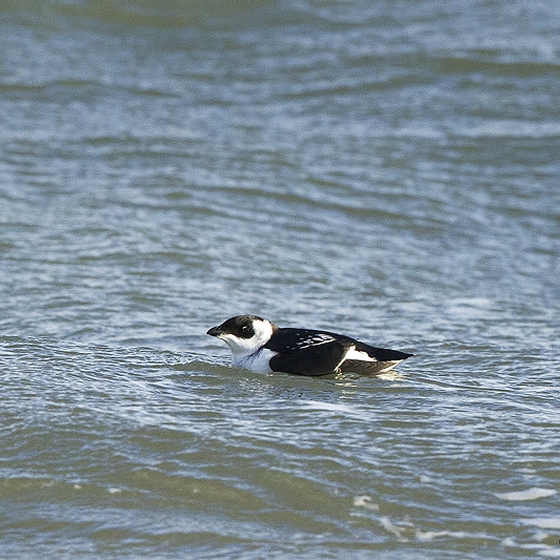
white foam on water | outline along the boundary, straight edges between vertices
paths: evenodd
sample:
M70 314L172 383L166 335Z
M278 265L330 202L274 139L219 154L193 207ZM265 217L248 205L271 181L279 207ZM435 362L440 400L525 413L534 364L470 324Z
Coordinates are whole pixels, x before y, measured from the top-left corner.
M379 505L373 502L370 496L365 495L361 495L363 496L358 496L354 497L353 504L356 507L363 507L372 510L379 511Z
M377 374L377 378L389 381L396 381L406 379L404 375L392 370L378 375Z
M558 547L550 547L552 548L543 549L538 552L539 555L551 558L560 558L560 548Z
M403 534L403 532L406 528L395 525L387 516L379 518L379 521L383 528L387 531L395 536L400 539L404 539Z
M355 415L360 411L354 407L349 406L344 404L333 403L311 400L307 400L305 401L300 401L299 405L303 408L311 410L323 411L327 411L338 412L349 415Z
M494 495L499 498L503 500L514 501L520 501L540 499L541 498L551 496L557 493L557 490L534 487L526 490L513 492L499 493L495 493Z
M531 525L539 527L543 529L560 529L560 517L554 517L550 518L534 518L522 519L521 522L526 525Z
M538 543L528 543L522 544L515 542L512 538L508 538L501 542L504 547L533 551L536 555L537 554L541 556L552 557L560 557L560 548L544 544Z
M426 542L432 541L434 539L440 537L448 537L460 539L477 538L475 537L484 538L488 536L484 534L482 535L474 535L470 533L462 531L428 531L424 532L417 529L415 535L418 540Z

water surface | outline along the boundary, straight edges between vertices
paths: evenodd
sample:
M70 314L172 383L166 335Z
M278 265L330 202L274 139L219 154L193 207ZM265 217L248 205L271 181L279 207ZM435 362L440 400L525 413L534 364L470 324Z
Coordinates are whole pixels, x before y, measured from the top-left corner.
M558 375L559 371L560 153L560 13L556 2L312 2L167 2L156 8L151 2L128 0L118 4L70 2L0 4L0 381L3 390L0 417L0 557L5 558L371 558L466 559L560 557ZM389 378L265 376L230 368L227 348L203 333L232 314L255 312L283 326L325 328L414 354Z

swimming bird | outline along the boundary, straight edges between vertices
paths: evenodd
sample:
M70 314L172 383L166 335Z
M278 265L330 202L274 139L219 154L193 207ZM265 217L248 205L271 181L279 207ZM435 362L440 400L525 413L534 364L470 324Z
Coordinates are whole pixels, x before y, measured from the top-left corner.
M326 331L292 328L280 328L268 320L254 315L240 315L228 319L220 325L209 329L206 334L216 337L228 345L232 353L232 365L261 373L278 372L307 376L316 376L344 372L352 372L360 374L375 375L388 371L412 354L392 350L373 347L350 337Z

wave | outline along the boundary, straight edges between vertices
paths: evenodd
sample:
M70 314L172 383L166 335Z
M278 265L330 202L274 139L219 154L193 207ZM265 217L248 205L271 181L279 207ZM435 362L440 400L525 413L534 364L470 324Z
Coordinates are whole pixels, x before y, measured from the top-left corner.
M88 21L96 21L104 24L137 27L152 27L162 29L173 29L194 26L207 27L226 22L230 24L245 25L247 21L266 20L260 15L275 3L271 0L166 0L162 2L154 2L150 0L125 0L118 2L103 1L99 2L85 2L80 0L37 2L30 0L4 0L0 5L0 12L29 22L40 21L43 26L56 25L63 19L81 20L81 25L87 25Z

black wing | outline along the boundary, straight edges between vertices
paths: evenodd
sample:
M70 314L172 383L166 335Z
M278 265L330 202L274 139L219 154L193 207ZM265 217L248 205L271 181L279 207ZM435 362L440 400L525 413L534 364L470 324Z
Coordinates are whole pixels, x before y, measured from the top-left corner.
M314 330L285 328L277 330L272 339L263 347L279 353L268 362L272 370L298 375L316 376L334 373L349 348L356 343L353 339L327 332Z

